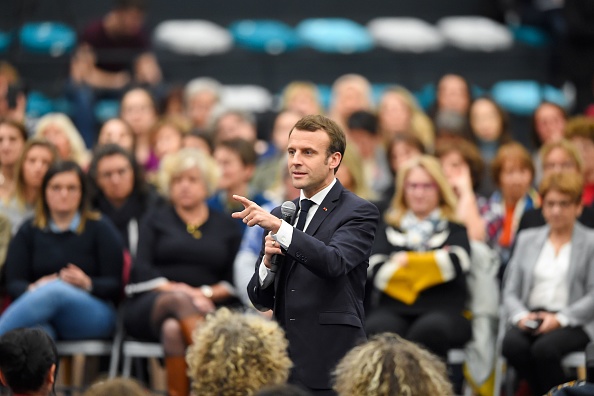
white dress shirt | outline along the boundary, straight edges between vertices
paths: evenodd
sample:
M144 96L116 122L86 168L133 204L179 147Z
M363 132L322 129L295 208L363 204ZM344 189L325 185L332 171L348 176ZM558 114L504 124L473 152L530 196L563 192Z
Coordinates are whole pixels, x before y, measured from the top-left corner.
M307 199L311 200L313 203L307 214L306 220L303 231L307 230L308 226L320 205L323 201L336 182L336 178L331 182L328 186L321 190L313 196L309 198L305 197L302 189L300 193L300 200ZM279 243L284 250L288 249L292 241L293 231L294 226L282 220L280 228L276 234L271 234L274 239ZM260 284L262 288L265 288L274 282L275 273L270 271L264 264L264 257L259 267L259 272ZM301 209L294 220L295 225L296 224L301 213Z

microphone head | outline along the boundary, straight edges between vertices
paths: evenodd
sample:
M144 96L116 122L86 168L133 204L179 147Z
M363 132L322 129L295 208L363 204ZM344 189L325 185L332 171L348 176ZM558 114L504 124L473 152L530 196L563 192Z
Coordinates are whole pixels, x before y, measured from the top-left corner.
M294 215L296 211L296 206L294 202L290 201L286 201L282 204L281 208L281 212L283 219L291 219Z

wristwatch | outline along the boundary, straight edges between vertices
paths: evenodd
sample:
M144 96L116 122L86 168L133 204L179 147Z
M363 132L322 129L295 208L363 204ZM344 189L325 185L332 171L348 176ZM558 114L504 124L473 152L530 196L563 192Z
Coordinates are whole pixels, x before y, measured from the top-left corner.
M214 292L212 287L207 285L204 285L199 288L204 296L210 299L212 299Z

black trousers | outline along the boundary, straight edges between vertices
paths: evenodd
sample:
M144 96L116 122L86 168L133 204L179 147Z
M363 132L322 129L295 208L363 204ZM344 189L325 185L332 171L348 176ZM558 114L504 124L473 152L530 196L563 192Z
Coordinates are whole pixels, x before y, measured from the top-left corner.
M447 351L453 348L461 347L470 340L472 333L470 321L461 314L441 311L433 311L418 315L398 315L389 307L378 307L369 314L366 323L366 329L368 336L385 332L393 332L408 340L422 345L435 354L447 361Z
M541 395L546 393L554 386L566 382L566 378L561 363L562 358L570 352L583 351L590 340L582 327L567 327L557 329L545 334L537 336L525 332L514 326L506 332L502 346L502 354L517 372L520 377L528 381L535 395Z

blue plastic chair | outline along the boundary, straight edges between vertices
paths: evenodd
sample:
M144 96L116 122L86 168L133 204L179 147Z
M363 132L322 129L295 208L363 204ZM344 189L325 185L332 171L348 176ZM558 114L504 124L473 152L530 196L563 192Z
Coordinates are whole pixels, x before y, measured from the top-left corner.
M365 27L351 20L339 18L314 18L304 20L297 26L296 30L298 35L305 44L321 52L336 53L352 53L365 52L371 50L374 45L373 39Z
M76 44L76 34L74 30L68 26L60 23L50 22L42 22L40 23L28 23L23 26L19 33L20 43L23 49L29 52L39 54L47 54L55 57L71 52Z
M274 20L243 20L232 23L228 28L235 42L239 47L258 52L263 52L275 55L281 53L298 49L301 45L301 41L293 28L282 22Z

